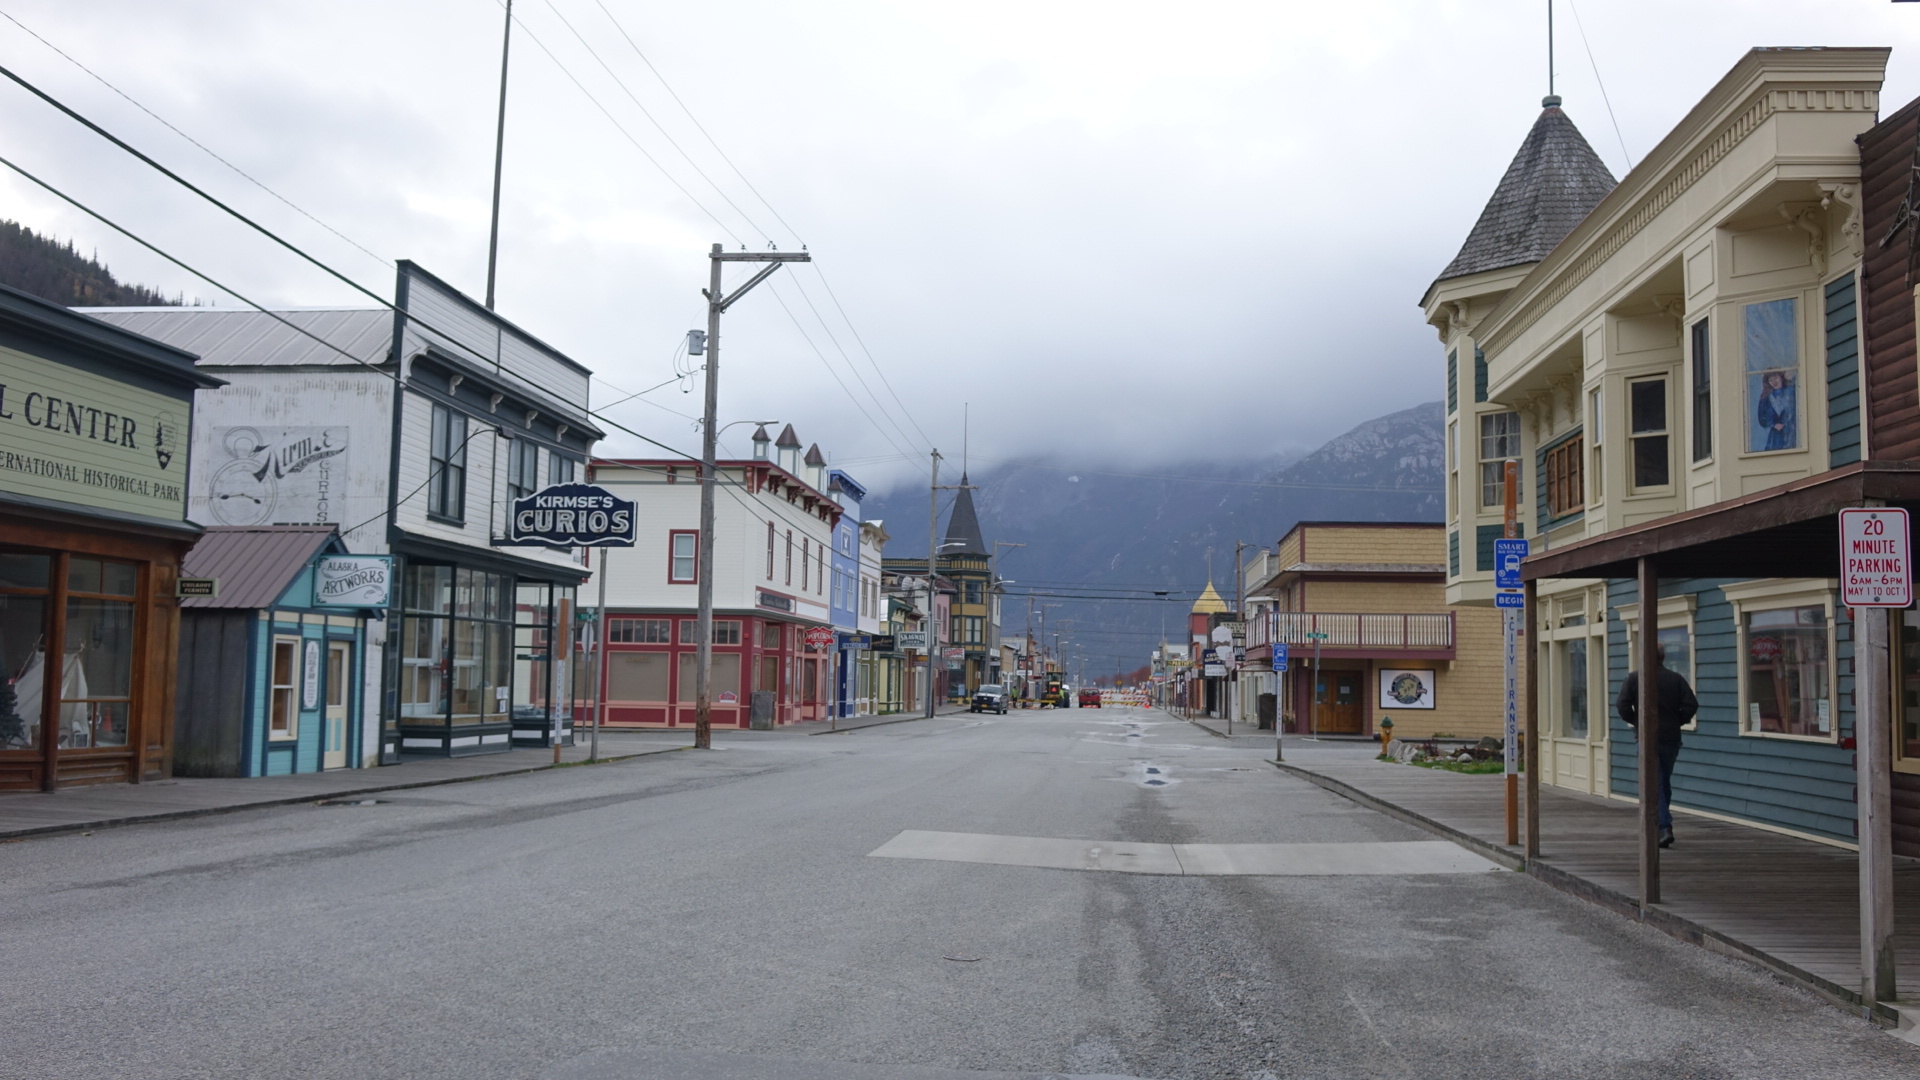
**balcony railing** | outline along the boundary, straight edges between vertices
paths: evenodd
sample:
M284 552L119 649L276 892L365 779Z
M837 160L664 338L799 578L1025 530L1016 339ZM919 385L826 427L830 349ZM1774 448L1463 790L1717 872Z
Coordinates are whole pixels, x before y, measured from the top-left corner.
M1395 614L1292 612L1273 613L1275 638L1292 646L1310 648L1317 643L1325 649L1380 649L1438 650L1454 648L1454 613L1407 613ZM1325 634L1325 638L1314 638L1312 634Z

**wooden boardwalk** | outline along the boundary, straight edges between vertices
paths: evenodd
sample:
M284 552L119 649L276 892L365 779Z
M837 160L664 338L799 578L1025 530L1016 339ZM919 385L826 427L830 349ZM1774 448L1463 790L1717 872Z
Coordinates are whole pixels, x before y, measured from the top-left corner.
M1676 810L1676 846L1661 853L1662 901L1646 920L1683 938L1757 961L1847 1004L1860 1005L1859 893L1856 855L1845 849ZM1289 746L1285 770L1439 832L1517 868L1525 868L1519 849L1506 846L1502 776L1468 775L1377 761L1365 752ZM1637 805L1545 786L1542 791L1540 862L1527 870L1551 884L1638 918ZM1895 859L1895 940L1903 998L1912 1000L1920 988L1920 860Z

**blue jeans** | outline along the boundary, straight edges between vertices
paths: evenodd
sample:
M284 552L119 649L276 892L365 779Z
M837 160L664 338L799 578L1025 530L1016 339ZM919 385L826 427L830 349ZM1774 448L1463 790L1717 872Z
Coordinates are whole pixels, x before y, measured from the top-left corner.
M1672 791L1672 774L1680 748L1678 743L1662 743L1657 750L1660 793L1658 824L1661 829L1672 829L1673 819L1671 811Z

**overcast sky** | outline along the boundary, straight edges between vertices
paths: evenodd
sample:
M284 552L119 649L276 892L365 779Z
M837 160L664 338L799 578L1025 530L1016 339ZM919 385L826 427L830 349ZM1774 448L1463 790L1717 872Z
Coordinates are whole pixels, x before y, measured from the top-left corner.
M684 331L702 324L707 245L810 247L819 267L784 270L727 316L721 419L779 418L871 485L923 468L928 444L959 457L962 402L971 402L974 459L1090 458L1141 467L1307 448L1368 418L1441 396L1440 349L1415 304L1434 274L1450 259L1535 116L1546 87L1545 1L1200 4L1196 3L636 3L631 0L518 0L507 123L498 310L598 372L597 403L673 379ZM410 258L476 296L483 294L502 8L486 0L275 2L0 0L1 10L317 219L384 259ZM1558 85L1569 114L1620 176L1752 45L1892 45L1883 113L1920 94L1920 4L1707 0L1594 0L1558 4ZM6 83L1 153L190 262L268 304L351 304L357 297ZM394 271L242 179L10 22L0 19L5 65L388 297ZM234 302L7 173L0 214L98 251L118 275L175 293ZM689 379L612 408L613 417L668 444L694 450L699 386ZM640 443L617 436L604 449L638 453ZM724 437L743 453L748 426Z

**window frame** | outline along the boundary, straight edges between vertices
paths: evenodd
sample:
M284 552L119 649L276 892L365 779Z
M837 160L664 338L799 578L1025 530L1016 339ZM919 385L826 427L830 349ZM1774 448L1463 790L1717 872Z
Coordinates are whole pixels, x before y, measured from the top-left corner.
M1735 665L1737 686L1736 728L1741 737L1773 739L1795 742L1836 745L1841 737L1841 716L1839 682L1841 671L1838 659L1838 604L1836 587L1830 582L1818 579L1762 580L1757 582L1729 584L1721 587L1731 605L1736 635ZM1821 607L1824 613L1826 640L1826 691L1824 698L1830 720L1828 733L1810 735L1750 729L1749 658L1749 630L1746 618L1752 613L1795 609L1804 607Z
M1553 522L1584 512L1586 505L1584 482L1585 446L1583 431L1563 439L1543 452L1542 466L1548 522Z
M1806 308L1803 294L1797 293L1740 303L1741 316L1739 361L1744 411L1740 458L1802 452L1810 449L1806 428L1810 415L1805 393L1807 386L1806 369L1810 350L1806 348ZM1752 396L1751 379L1758 374L1763 378L1770 372L1791 372L1794 407L1793 425L1795 438L1794 445L1769 450L1750 448L1752 429L1756 423L1757 400ZM1794 319L1790 336L1794 351L1794 366L1753 370L1748 354L1748 319L1752 309L1776 303L1788 303Z
M575 483L577 474L577 462L570 456L554 451L549 451L549 484L555 486Z
M1712 403L1711 338L1710 316L1695 321L1689 329L1689 338L1691 377L1689 381L1691 409L1691 461L1695 466L1713 461L1712 430Z
M1669 373L1660 373L1626 380L1627 425L1626 470L1628 474L1628 495L1666 494L1671 492L1675 484L1673 458L1671 380ZM1657 382L1661 386L1662 426L1657 429L1635 430L1634 387ZM1640 442L1659 439L1663 447L1665 480L1657 484L1640 485L1638 463Z
M267 735L270 743L298 742L300 713L298 694L300 674L300 651L302 639L299 635L272 635L267 670ZM284 695L286 725L283 729L276 726L276 712L281 706ZM284 647L288 659L285 683L278 680L281 674L279 662Z
M1477 449L1477 459L1479 467L1480 509L1485 510L1504 506L1504 467L1507 460L1518 461L1524 452L1520 414L1516 409L1478 413L1477 422L1479 427ZM1487 435L1487 421L1511 418L1512 431ZM1487 457L1489 439L1500 440L1502 445L1509 445L1513 453ZM1488 478L1490 468L1498 469L1497 479L1490 484ZM1490 491L1494 495L1489 502Z
M464 526L467 470L466 451L469 438L469 418L465 412L443 403L433 402L428 444L427 515L430 519Z
M1688 662L1686 670L1681 673L1691 686L1696 686L1698 665L1697 594L1660 598L1659 617L1659 632L1663 633L1675 629L1685 629L1688 645ZM1618 606L1616 612L1625 627L1629 671L1638 664L1639 604L1631 603ZM1699 719L1697 715L1682 726L1682 730L1690 732L1698 730ZM1610 695L1606 707L1611 718L1612 701Z
M700 571L699 560L699 530L669 530L667 549L667 584L698 584ZM680 576L680 564L684 558L690 565L690 573L684 577ZM685 556L678 550L684 537L692 548Z
M1601 505L1605 499L1604 479L1605 475L1604 444L1605 418L1605 384L1597 384L1588 388L1586 397L1587 409L1583 433L1589 444L1589 457L1586 486L1589 507Z

